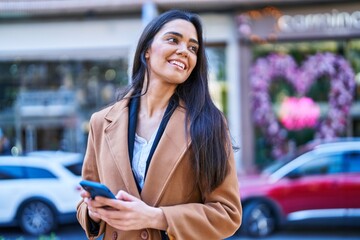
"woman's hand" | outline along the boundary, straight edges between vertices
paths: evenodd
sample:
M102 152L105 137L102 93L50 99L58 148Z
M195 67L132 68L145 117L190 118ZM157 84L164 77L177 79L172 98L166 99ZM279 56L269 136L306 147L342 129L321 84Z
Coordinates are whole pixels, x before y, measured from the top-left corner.
M121 190L116 196L117 200L100 197L95 197L95 201L88 198L87 202L89 210L89 216L97 223L100 219L117 229L125 231L132 230L136 230L146 228L150 228L162 230L167 230L167 223L164 215L161 209L149 206L139 199Z

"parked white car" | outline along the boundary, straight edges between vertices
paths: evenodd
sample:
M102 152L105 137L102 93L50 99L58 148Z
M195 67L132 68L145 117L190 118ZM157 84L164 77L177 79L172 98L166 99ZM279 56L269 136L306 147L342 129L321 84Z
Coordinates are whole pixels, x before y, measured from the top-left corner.
M37 151L28 152L26 155L27 156L37 157L41 157L50 161L54 162L54 161L59 163L66 167L66 168L74 174L78 176L81 176L81 172L83 160L83 156L81 153L71 152L60 151L44 150L41 150Z
M34 156L3 156L0 157L0 226L20 226L23 231L29 234L35 235L39 235L48 233L56 228L58 224L68 223L76 221L76 206L80 199L80 187L79 182L82 177L78 174L81 170L82 159L78 158L77 162L63 161L54 159L50 156L37 156L34 152ZM67 167L73 170L76 174L69 170Z

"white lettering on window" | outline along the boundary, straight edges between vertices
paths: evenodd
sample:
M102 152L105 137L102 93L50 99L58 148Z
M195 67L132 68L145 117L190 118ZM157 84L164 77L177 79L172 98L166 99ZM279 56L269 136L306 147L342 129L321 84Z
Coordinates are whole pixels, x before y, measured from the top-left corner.
M335 9L330 13L325 13L302 15L293 15L295 16L285 15L281 16L277 21L277 25L278 29L282 32L300 32L313 30L326 29L351 29L353 28L360 29L360 11L356 11L352 13L343 12L339 12Z

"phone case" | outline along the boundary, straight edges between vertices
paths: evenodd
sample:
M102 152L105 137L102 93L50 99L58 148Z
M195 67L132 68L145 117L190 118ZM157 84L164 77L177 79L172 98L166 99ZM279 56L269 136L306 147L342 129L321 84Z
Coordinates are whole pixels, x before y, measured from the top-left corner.
M82 180L80 183L80 184L84 189L90 193L92 199L93 199L97 196L108 197L106 198L116 199L115 195L103 184L96 182L86 180Z

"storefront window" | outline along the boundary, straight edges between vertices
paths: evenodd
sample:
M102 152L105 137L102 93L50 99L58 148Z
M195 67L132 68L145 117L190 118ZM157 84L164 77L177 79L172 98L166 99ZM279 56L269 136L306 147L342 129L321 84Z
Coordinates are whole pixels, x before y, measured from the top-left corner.
M128 84L128 60L120 58L109 60L70 60L66 61L54 60L12 61L12 60L0 62L0 127L10 140L12 145L16 145L19 140L23 150L51 149L56 150L60 149L76 151L83 150L85 146L84 139L78 140L87 134L86 123L93 112L107 105L115 100L117 90Z
M113 99L116 88L126 85L128 83L127 68L128 68L126 59L120 59L116 60L108 61L101 60L65 61L12 61L0 63L0 83L1 87L0 102L0 111L12 108L19 91L59 90L63 89L75 91L77 95L77 100L80 105L86 109L91 110L109 103Z
M359 114L357 110L360 98L360 40L340 41L310 41L300 42L265 44L254 45L253 49L253 62L260 58L264 58L270 54L274 53L290 57L295 60L297 67L300 69L309 57L319 53L330 53L345 59L349 64L356 77L355 91L353 94L353 100L350 107L350 111L345 130L341 133L340 137L353 137L360 136L360 127ZM271 81L269 88L269 94L272 108L277 117L281 129L285 129L288 146L286 146L286 151L291 152L303 146L314 139L321 124L320 120L312 126L299 129L287 129L283 122L280 121L281 109L282 105L285 101L294 99L311 100L311 104L316 105L320 110L322 118L328 113L330 106L329 97L329 93L338 86L332 85L329 76L323 75L313 81L308 90L303 94L299 94L293 84L290 84L288 80L281 76ZM273 161L275 157L272 153L272 144L265 138L264 133L259 126L255 126L255 137L256 141L255 146L256 164L261 167ZM307 69L302 69L299 71L318 71L307 65ZM310 110L306 112L307 118L310 114Z

